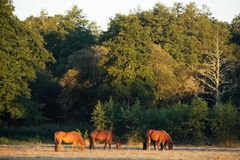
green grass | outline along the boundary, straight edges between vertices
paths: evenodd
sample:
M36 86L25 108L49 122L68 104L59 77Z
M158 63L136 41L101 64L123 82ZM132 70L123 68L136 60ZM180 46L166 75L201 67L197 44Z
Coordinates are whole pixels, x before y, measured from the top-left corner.
M40 140L36 138L37 139L31 138L23 140L19 140L13 139L6 137L0 137L0 144L14 145L27 144L27 143L34 144L40 144L41 142Z

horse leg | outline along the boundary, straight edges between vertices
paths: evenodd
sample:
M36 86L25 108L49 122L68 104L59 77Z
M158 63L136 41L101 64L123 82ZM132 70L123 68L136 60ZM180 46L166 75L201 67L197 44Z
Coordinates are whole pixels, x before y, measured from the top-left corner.
M166 148L166 144L165 141L162 141L161 146L161 150L164 150Z
M150 152L150 147L151 139L149 134L147 137L147 148Z
M95 149L94 145L95 139L94 138L90 138L90 145L89 149Z
M156 150L156 142L154 141L153 140L154 150Z
M93 141L92 143L92 138L90 138L89 150L90 149L92 149Z
M111 145L112 141L110 141L108 142L109 146L109 150L111 150Z
M59 151L59 143L57 139L55 139L55 150L56 152Z
M150 152L150 143L151 142L147 141L147 147Z
M56 152L59 151L59 145L57 141L55 143L55 150Z
M92 148L95 149L95 148L94 144L95 140L94 138L92 141Z
M74 143L73 141L72 146L72 152L74 149L75 141Z
M160 151L160 147L161 141L158 141L157 144L158 151L159 149Z
M62 145L62 140L60 140L59 143L59 147L62 151L63 146Z
M104 151L106 149L107 141L106 139L104 146Z
M82 152L84 148L84 144L80 143L79 142L80 148L80 149Z
M58 144L58 150L62 150L62 140L57 140Z

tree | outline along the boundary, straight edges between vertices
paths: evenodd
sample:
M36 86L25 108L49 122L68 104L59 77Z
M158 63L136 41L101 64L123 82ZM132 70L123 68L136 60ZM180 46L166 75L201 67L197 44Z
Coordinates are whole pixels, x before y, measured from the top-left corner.
M10 118L8 119L16 119L24 117L28 111L24 106L20 104L19 99L24 98L30 99L31 95L29 86L29 82L34 80L38 71L45 69L47 62L53 62L54 60L52 56L44 47L44 42L41 36L28 25L18 20L13 14L13 7L11 1L7 0L0 1L0 24L1 28L0 35L0 76L0 109L1 117L7 114Z
M106 115L106 110L103 104L99 101L98 100L97 104L96 104L92 114L91 121L94 123L94 127L97 129L106 129L107 127L107 123L108 121Z
M149 32L148 28L142 27L139 20L137 16L133 14L128 16L118 15L113 19L111 23L114 26L110 26L110 30L105 37L109 37L109 40L103 43L105 47L109 48L110 56L109 60L105 66L107 70L111 88L112 88L112 96L118 98L118 101L127 103L130 106L137 98L143 103L150 105L154 100L154 90L153 73L149 64L150 52L149 46L150 42ZM114 36L111 39L110 36Z
M239 14L232 20L231 24L230 29L232 36L232 41L237 44L240 45L240 14Z
M232 90L232 94L231 98L233 102L235 105L236 106L239 108L240 108L240 98L239 100L240 94L240 64L237 64L237 65L234 70L233 73L233 83Z
M68 71L64 75L60 80L60 83L62 87L62 90L58 98L58 102L67 113L71 114L70 119L79 119L82 121L88 121L90 117L90 113L92 112L94 104L99 100L105 101L109 96L101 86L103 86L103 77L105 73L101 67L102 63L105 61L101 58L105 51L104 49L98 46L94 46L88 49L82 49L71 54L67 59L67 64L66 66ZM83 113L82 116L78 116L77 113Z
M52 52L57 62L57 63L53 65L49 65L49 67L55 76L60 76L67 71L66 63L67 65L67 57L77 51L81 49L90 47L91 45L96 44L98 33L98 28L95 23L91 22L91 23L87 20L82 10L77 7L78 6L73 6L67 13L66 15L59 15L49 16L45 11L41 11L40 17L31 17L27 18L26 22L33 28L37 28L40 33L43 37L45 41L45 46L48 51Z
M33 101L38 103L41 104L41 110L42 116L51 121L58 122L61 120L63 113L63 111L57 103L57 99L61 91L60 85L57 79L58 78L53 77L53 76L50 72L46 71L42 71L38 73L35 81L31 83L30 87L31 89L31 98Z
M235 57L239 60L240 58L240 14L236 16L232 21L230 27L231 37L232 35L231 41L234 46L234 51L233 53Z
M199 74L198 78L201 82L203 87L203 92L206 94L210 95L211 99L215 103L220 101L224 94L225 94L230 91L229 90L229 83L230 83L226 78L226 74L229 72L230 68L228 57L227 53L229 53L229 51L226 44L227 44L229 36L229 34L226 29L226 25L224 24L219 23L215 25L214 25L213 29L215 30L214 35L213 44L211 52L207 53L205 58L205 62L199 71L200 76Z
M199 84L197 80L194 76L196 71L195 71L194 67L190 67L184 64L178 63L172 58L172 56L163 49L157 45L153 44L151 46L151 59L152 69L154 73L154 77L156 93L156 97L161 103L165 102L170 103L168 102L172 102L176 103L177 101L189 98L194 95L195 96L199 90Z
M152 68L154 73L155 86L156 90L156 95L158 100L164 100L169 99L174 96L176 96L180 86L177 78L174 72L175 69L177 64L173 59L168 53L158 46L153 44L151 48L152 52L151 57Z

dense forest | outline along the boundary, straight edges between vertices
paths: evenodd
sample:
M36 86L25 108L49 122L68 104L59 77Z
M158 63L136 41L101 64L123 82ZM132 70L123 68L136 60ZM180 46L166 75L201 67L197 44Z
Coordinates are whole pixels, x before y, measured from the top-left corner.
M110 129L129 142L141 141L146 129L154 128L167 130L176 143L205 144L240 140L240 14L235 16L231 23L221 22L213 17L207 6L197 7L193 2L186 5L177 2L169 8L158 2L152 9L145 11L138 9L125 14L116 14L109 22L107 31L101 31L97 24L88 20L82 10L75 5L63 15L49 16L47 12L43 10L38 17L31 16L21 22L14 14L14 7L10 0L0 0L0 7L0 128L6 128L4 133L9 134L6 130L14 126L28 126L74 124L81 130L88 130L92 128Z

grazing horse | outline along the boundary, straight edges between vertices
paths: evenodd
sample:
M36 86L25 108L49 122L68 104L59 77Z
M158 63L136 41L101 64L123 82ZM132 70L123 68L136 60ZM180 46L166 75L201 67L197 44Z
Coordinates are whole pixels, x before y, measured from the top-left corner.
M79 143L81 150L82 151L84 149L85 143L83 138L82 137L81 132L74 131L68 132L61 131L57 131L57 133L56 131L54 135L55 145L55 151L59 151L59 147L61 148L62 141L66 143L72 143L72 150L74 149L75 143L77 147L78 143Z
M105 143L104 148L105 150L106 148L107 143L109 146L109 151L111 148L112 141L115 141L116 145L116 149L120 149L121 147L121 143L119 139L119 138L112 134L112 131L106 130L95 130L91 132L89 137L90 139L90 144L89 149L94 149L94 142L96 141L100 142L104 142Z
M165 146L166 149L165 143L167 142L169 150L173 149L173 142L171 138L168 133L164 130L147 130L146 134L147 138L147 147L150 151L150 147L151 139L154 143L154 150L155 148L155 143L157 143L157 147L159 151L160 147L160 144L164 146L161 146L161 150L163 150Z

